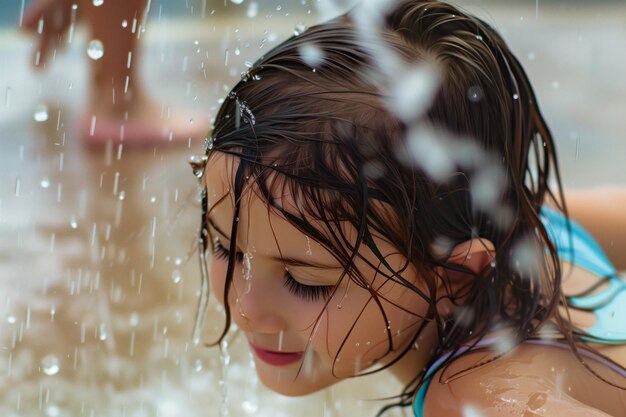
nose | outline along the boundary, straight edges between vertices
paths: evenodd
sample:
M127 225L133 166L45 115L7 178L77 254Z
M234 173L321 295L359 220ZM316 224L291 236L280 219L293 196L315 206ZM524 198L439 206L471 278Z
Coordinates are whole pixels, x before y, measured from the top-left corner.
M231 314L234 321L243 331L261 334L278 334L287 329L288 325L284 312L281 308L281 303L279 299L278 291L273 291L271 287L261 282L264 278L258 277L247 280L239 279L237 284L231 290Z

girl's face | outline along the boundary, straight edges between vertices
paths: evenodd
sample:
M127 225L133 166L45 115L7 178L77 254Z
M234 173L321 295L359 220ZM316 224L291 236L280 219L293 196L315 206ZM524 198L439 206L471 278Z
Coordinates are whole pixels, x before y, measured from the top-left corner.
M218 299L230 308L233 320L245 334L253 352L257 371L262 382L270 388L285 395L304 395L331 385L339 380L356 374L375 364L384 364L395 358L408 345L418 329L427 310L427 303L412 291L390 281L359 258L354 263L365 279L358 284L345 276L331 297L332 290L339 281L343 271L341 264L322 246L305 235L274 211L251 190L244 191L240 209L237 241L237 259L228 301L224 301L224 287L234 205L229 178L236 168L237 160L219 153L212 156L205 173L209 208L209 222L214 242L209 268L212 288ZM391 266L398 271L405 261L387 241L374 237L379 249ZM415 270L407 267L402 276L421 288ZM293 199L286 194L279 199L284 209L296 211ZM378 259L363 245L360 254L374 265L380 265ZM380 306L365 287L370 285L379 295ZM346 231L355 237L356 232L347 227ZM221 197L230 193L229 197L216 204ZM389 347L388 331L393 338Z

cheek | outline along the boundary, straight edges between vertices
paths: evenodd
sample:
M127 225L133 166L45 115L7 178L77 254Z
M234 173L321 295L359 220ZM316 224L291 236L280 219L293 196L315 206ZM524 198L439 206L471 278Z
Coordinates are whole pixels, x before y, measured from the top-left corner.
M209 262L209 273L210 279L211 289L213 293L217 299L223 306L225 305L224 298L224 286L226 274L227 267L226 263L219 260L211 259Z
M392 291L379 297L380 305L375 301L367 290L361 288L351 289L347 293L341 291L332 299L327 310L322 318L314 339L317 349L325 353L327 360L333 362L337 376L344 377L351 376L364 370L375 363L395 359L395 354L403 350L413 338L422 321L421 317L426 311L425 303L417 295L410 291ZM391 335L391 346L389 341Z

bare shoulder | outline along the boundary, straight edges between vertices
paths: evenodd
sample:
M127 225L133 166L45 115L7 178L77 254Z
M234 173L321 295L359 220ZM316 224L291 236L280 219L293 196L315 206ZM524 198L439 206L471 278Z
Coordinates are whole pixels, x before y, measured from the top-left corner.
M590 232L605 251L618 270L626 269L626 222L626 186L605 186L590 189L570 191L565 192L565 197L570 217Z
M429 416L439 416L462 417L470 415L472 410L482 417L490 417L516 415L527 417L542 416L605 417L613 415L626 415L624 394L591 376L577 360L562 349L556 349L537 346L522 345L506 356L471 370L459 377L451 378L455 374L483 361L487 355L483 353L475 353L461 358L447 369L438 371L429 387L424 406L424 415Z

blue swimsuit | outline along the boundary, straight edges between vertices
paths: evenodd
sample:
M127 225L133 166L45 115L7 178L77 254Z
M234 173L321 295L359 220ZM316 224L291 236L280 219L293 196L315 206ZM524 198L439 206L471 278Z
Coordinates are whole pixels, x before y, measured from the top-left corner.
M600 278L599 284L607 283L606 288L598 292L594 292L596 285L586 292L575 296L568 297L568 304L577 309L591 311L596 317L596 322L591 328L586 330L589 335L588 340L606 344L626 344L626 327L623 322L626 317L626 283L617 276L617 271L593 237L575 222L569 220L569 232L567 226L568 222L563 215L547 208L542 208L541 218L551 239L556 246L558 255L561 259L584 269ZM427 380L418 391L413 406L415 417L424 417L424 404L426 393L434 375L440 368L444 361L449 358L450 352L439 358L427 371L425 376ZM554 341L532 339L523 343L548 345L564 348L570 348L567 344ZM580 352L585 356L591 356L626 377L622 369L615 366L601 357L585 351ZM455 354L457 356L467 351L468 347L463 347ZM488 346L492 341L483 341L477 347Z

